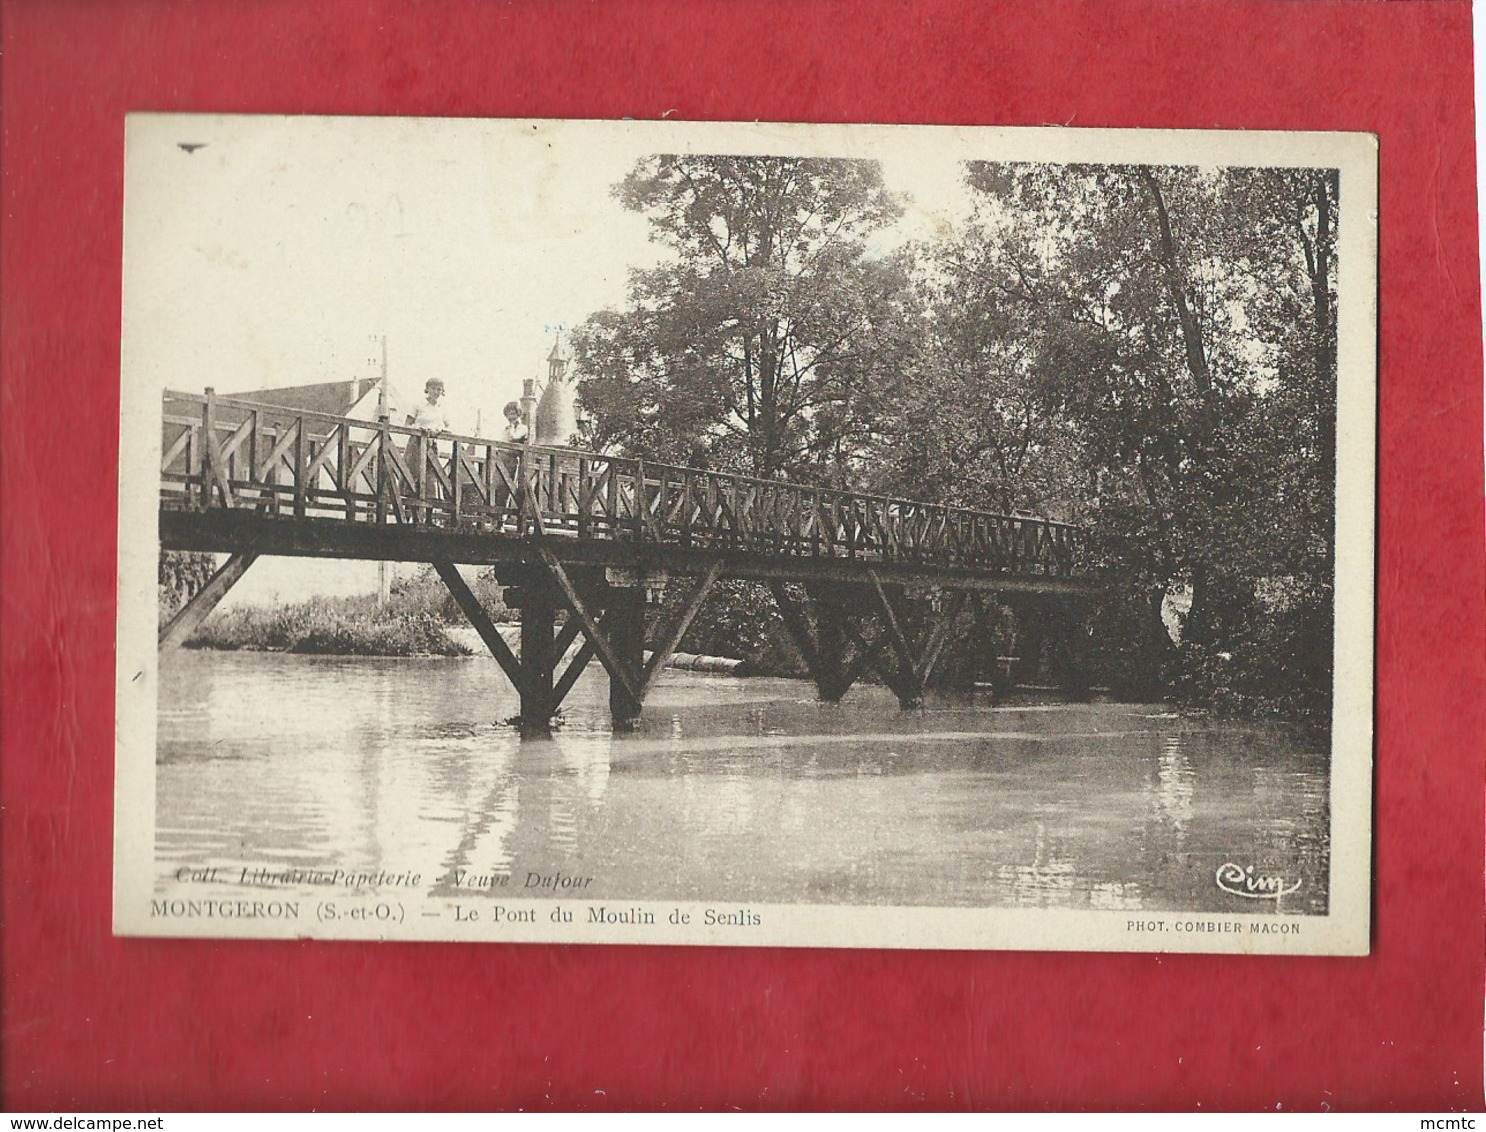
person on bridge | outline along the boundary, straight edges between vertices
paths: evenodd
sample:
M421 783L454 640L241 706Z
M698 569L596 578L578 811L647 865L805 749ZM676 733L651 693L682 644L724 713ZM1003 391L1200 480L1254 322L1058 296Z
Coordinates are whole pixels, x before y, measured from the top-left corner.
M445 392L445 384L440 378L431 378L425 384L426 401L406 417L407 426L418 428L427 432L447 432L451 429L447 409L439 403Z
M508 443L523 443L529 438L529 431L522 419L522 413L520 405L517 401L511 401L504 406L503 414L506 422L501 439Z
M530 431L523 419L523 412L519 402L511 401L504 406L503 413L506 422L501 435L501 441L510 444L525 444L530 438ZM513 483L517 482L520 469L520 458L516 453L508 452L501 457L505 471ZM519 509L518 493L520 488L518 483L518 492L504 492L504 504L515 511Z
M440 459L437 441L433 439L433 434L450 432L450 423L447 409L439 403L445 392L444 382L438 378L430 378L425 385L426 400L406 416L406 425L421 430L422 435L412 437L408 442L406 456L421 497L425 499L440 499L442 494L438 479L428 473L427 461ZM425 510L425 519L430 514Z

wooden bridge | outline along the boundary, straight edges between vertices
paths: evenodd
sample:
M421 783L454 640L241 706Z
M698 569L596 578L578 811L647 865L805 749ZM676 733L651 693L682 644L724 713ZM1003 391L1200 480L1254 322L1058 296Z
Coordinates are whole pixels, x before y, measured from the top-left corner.
M543 733L583 669L596 656L610 677L610 704L616 723L638 719L645 696L719 578L747 578L766 582L823 698L837 700L870 668L910 707L918 704L956 618L969 611L983 627L988 594L1018 607L1031 637L1067 636L1093 580L1078 569L1078 527L1038 519L1006 516L575 450L498 442L223 398L208 389L204 395L165 393L161 453L160 538L162 549L226 553L230 556L207 585L160 631L162 649L185 641L260 554L431 562L518 692L524 733ZM490 564L521 616L519 650L511 650L455 567L460 564ZM653 608L662 589L684 578L687 595L666 617Z

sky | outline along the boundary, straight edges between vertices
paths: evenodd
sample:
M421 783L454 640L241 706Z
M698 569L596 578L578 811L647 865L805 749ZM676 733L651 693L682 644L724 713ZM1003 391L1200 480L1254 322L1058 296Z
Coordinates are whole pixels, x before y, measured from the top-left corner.
M390 382L406 404L434 375L445 380L453 424L462 432L497 427L501 405L519 395L522 378L544 376L554 333L624 300L628 271L660 260L643 218L624 209L611 192L642 154L655 151L654 135L572 138L551 124L406 119L218 118L147 116L130 122L126 241L127 329L148 352L152 383L190 393L211 385L220 393L377 375L385 335ZM969 206L957 183L957 161L908 154L884 162L889 188L912 194L915 202L885 244L945 231Z

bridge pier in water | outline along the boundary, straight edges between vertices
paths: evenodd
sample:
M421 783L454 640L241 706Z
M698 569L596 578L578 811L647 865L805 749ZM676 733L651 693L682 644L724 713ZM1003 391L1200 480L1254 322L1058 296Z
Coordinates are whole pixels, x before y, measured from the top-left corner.
M816 608L815 635L815 665L811 672L821 699L827 702L838 702L862 674L869 660L868 653L852 644L846 611L819 592L818 588L811 587L806 590Z
M654 591L644 585L610 586L602 628L609 634L617 661L633 673L642 673L645 664L646 602ZM611 719L617 728L632 728L637 724L643 708L642 700L636 697L628 683L611 677L609 696Z
M945 596L935 591L928 597L908 598L904 587L887 587L869 570L869 585L835 586L805 585L806 602L800 603L781 582L770 585L788 634L804 660L823 702L837 702L869 668L897 695L901 709L910 710L921 706L924 691L938 663L954 623L966 601L965 591L956 590Z
M611 569L567 569L549 552L541 563L497 565L497 578L505 584L507 605L520 610L519 652L512 651L451 562L435 562L435 568L521 697L518 725L524 737L547 736L563 700L591 659L597 656L610 677L610 714L617 729L632 728L641 714L646 694L660 671L669 660L721 571L717 563L700 578L678 612L669 618L658 617L650 628L646 610L662 589L664 579ZM559 673L567 653L581 635L583 642ZM653 648L646 659L647 635Z
M668 619L650 617L667 579L611 569L568 570L553 558L545 563L497 567L510 607L521 609L519 656L510 650L451 564L434 564L518 691L522 708L517 721L524 736L547 736L564 698L591 659L597 656L609 674L609 709L616 729L633 729L642 714L646 694L678 645L720 573L717 563L696 583L683 606ZM802 599L781 582L769 585L788 633L805 662L822 702L838 702L860 677L870 670L896 695L902 710L918 709L959 617L969 609L978 632L989 634L990 620L984 603L963 590L908 596L904 587L884 586L874 575L867 585L853 586L805 584ZM1017 625L1017 656L1005 682L1032 684L1048 676L1074 692L1088 688L1080 643L1085 634L1079 609L1069 602L1034 594L1009 600ZM582 645L559 674L564 657L581 635Z
M555 596L544 585L527 583L515 594L511 588L507 590L508 604L514 604L520 611L520 660L526 672L527 684L521 693L520 721L523 732L537 734L550 730L550 722L558 707L555 694L557 656L555 646L556 621L558 606Z

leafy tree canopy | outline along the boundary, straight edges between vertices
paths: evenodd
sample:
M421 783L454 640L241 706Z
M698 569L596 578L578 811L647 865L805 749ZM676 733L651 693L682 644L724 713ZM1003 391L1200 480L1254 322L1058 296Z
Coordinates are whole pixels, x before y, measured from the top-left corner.
M965 176L979 203L969 230L927 251L918 283L929 328L903 389L887 408L875 483L883 491L908 482L934 501L1044 514L1086 523L1091 533L1091 561L1128 583L1134 603L1145 606L1146 639L1160 652L1159 607L1169 585L1185 583L1194 589L1181 658L1125 658L1126 666L1205 684L1204 696L1233 675L1210 658L1240 656L1233 670L1288 696L1324 700L1329 684L1334 460L1337 179L1332 171L1071 166L970 163Z
M868 238L897 218L902 207L884 186L875 162L802 158L662 155L643 159L615 191L625 206L648 217L654 238L672 253L672 262L632 274L626 307L597 313L574 334L584 402L595 415L600 441L680 462L705 462L770 475L788 472L806 477L846 479L867 449L881 396L899 381L900 358L911 348L914 301L906 259L870 254Z

